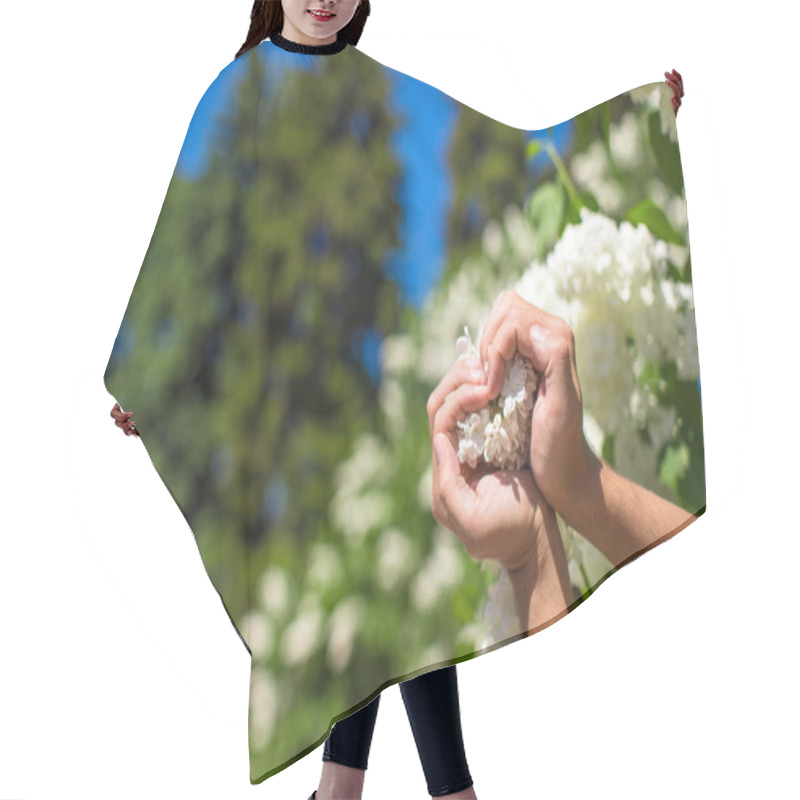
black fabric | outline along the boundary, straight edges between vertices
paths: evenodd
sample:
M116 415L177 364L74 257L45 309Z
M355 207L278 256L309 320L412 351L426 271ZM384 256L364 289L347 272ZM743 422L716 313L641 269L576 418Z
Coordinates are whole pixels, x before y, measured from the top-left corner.
M347 45L347 41L340 38L333 42L321 45L311 45L299 43L288 39L276 32L270 36L270 41L280 48L291 52L295 52L313 55L328 55L337 53L344 49Z
M440 796L463 790L473 785L466 758L461 726L456 667L452 667L431 671L399 685L422 765L430 796ZM380 695L365 707L335 724L324 746L323 761L330 761L366 771L380 699Z
M323 754L323 761L332 761L339 764L357 769L366 770L368 765L368 759L380 698L379 694L373 701L355 713L335 723L328 738L325 742Z

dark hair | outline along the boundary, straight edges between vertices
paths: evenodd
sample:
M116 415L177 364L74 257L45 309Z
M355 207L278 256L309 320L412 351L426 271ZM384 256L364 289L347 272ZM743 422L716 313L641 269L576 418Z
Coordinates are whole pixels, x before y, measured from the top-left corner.
M250 27L245 41L234 58L237 58L275 33L280 33L283 27L284 18L282 5L280 0L255 0L251 12L251 18ZM361 0L352 19L337 34L337 40L345 39L350 46L357 44L371 10L369 0Z

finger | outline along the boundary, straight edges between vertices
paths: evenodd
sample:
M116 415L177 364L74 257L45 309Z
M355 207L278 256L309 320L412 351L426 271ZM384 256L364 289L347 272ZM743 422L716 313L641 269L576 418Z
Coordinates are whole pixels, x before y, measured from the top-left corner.
M462 384L448 395L434 417L431 440L439 433L452 434L456 442L456 423L470 414L487 406L489 401L487 385Z
M564 320L539 308L512 292L511 303L503 318L493 321L493 338L488 341L487 347L489 355L489 372L487 384L490 388L490 398L496 397L502 387L505 361L513 357L514 352L511 348L512 340L516 345L515 349L532 361L534 367L541 372L544 368L544 361L537 364L534 360L535 352L529 337L530 327L535 326L547 332L559 332L569 328ZM510 324L514 330L514 335L504 327L504 322Z
M463 473L457 457L458 438L457 423L460 419L488 405L487 386L463 384L449 394L435 416L431 439L434 446L432 509L435 518L452 531L458 535L463 531L464 514L472 514L474 510L474 500L471 489ZM437 449L441 457L437 458Z
M512 290L505 290L498 297L490 313L483 324L479 346L479 351L481 363L485 365L488 363L490 346L511 305L517 300L521 300L518 294Z
M434 493L435 515L439 521L460 538L465 528L464 522L474 516L476 497L463 475L458 459L453 437L438 432L434 440L435 447L434 464L435 486Z
M679 88L675 82L671 82L667 81L668 85L672 93L671 102L680 101L680 92Z
M503 324L497 332L490 351L489 370L487 384L490 398L495 398L502 388L505 374L505 364L511 360L517 352L533 363L536 353L530 338L531 327L540 328L555 336L563 337L571 332L566 322L562 319L526 303L527 308L524 315L517 317L517 310L512 308ZM534 368L544 371L544 362L538 368L534 362Z
M485 374L477 357L459 357L451 367L431 394L427 404L427 410L429 425L429 436L433 437L433 419L448 395L462 384L481 384L485 382Z
M554 340L562 339L571 336L571 329L564 319L558 316L531 305L525 321L527 327L523 335L517 335L517 346L520 353L531 361L533 368L540 372L544 372L550 359L550 349ZM549 342L548 347L543 348L538 345L546 340ZM536 336L531 338L534 330Z
M501 391L504 381L506 363L512 360L518 349L518 335L521 331L521 327L518 321L514 317L514 309L511 309L506 320L497 331L491 345L489 352L489 369L487 377L487 384L490 399L496 397Z
M462 384L448 395L434 417L431 430L431 443L440 434L449 437L454 448L458 447L457 423L472 413L480 410L488 405L488 394L486 385L479 385ZM437 473L434 469L433 491L435 495L438 490Z
M133 411L123 412L120 407L118 403L116 403L110 412L112 417L116 420L123 420L132 416L134 412Z
M575 361L575 351L574 336L571 328L562 320L560 325L555 325L548 329L535 325L530 328L529 343L533 353L529 357L535 369L544 375L546 381L552 385L565 385L568 380L577 385L577 367Z
M676 94L680 96L684 95L682 78L678 72L673 69L671 74L669 71L664 73L667 79L667 82Z
M683 83L682 79L678 73L674 69L670 77L672 82L676 88L676 93L681 96L683 95Z
M136 421L137 420L127 419L124 420L119 419L115 420L115 425L124 431L126 435L134 434L138 436L138 430L135 429ZM130 414L131 412L127 412Z

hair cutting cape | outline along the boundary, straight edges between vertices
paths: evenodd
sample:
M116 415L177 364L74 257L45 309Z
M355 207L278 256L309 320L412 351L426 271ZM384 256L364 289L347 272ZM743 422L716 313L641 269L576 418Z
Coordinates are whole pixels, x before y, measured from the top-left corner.
M222 70L197 106L111 353L104 384L125 410L134 410L143 446L190 526L209 577L252 660L249 714L250 780L257 784L322 744L333 722L355 711L391 684L517 640L528 633L516 618L504 571L491 562L475 562L431 514L432 458L426 407L428 396L457 357L456 340L467 331L473 343L500 292L508 288L573 327L588 442L621 473L697 515L705 509L701 408L683 179L669 87L658 81L622 94L547 130L527 131L496 121L418 79L385 66L352 46L327 55L292 52L266 40ZM618 567L561 521L576 605ZM535 96L534 78L520 96Z

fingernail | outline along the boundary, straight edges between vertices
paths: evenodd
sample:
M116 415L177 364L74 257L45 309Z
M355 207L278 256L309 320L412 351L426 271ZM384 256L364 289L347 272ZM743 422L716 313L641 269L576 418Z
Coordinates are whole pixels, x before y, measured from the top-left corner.
M485 377L485 372L481 369L472 369L470 373L471 378L477 381L482 381Z
M531 338L535 343L540 344L544 342L549 335L549 331L537 325L533 325L530 329L529 333Z

